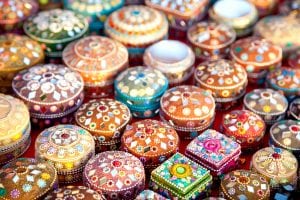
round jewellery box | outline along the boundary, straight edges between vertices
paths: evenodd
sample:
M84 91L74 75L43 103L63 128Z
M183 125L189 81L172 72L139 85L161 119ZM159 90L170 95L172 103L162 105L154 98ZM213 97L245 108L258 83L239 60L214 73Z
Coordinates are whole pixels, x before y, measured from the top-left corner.
M115 78L120 72L125 70L128 66L128 53L126 48L121 44L108 38L99 36L88 36L72 43L67 46L64 50L62 55L64 63L69 67L74 70L80 73L84 80L85 90L85 96L93 98L99 98L108 96L113 94L113 82Z
M170 86L174 86L182 84L188 81L188 80L192 75L194 71L195 55L191 48L185 44L179 41L173 40L163 40L156 43L147 48L144 54L143 61L144 59L144 65L151 67L160 71L167 77L169 82Z
M253 199L262 200L268 200L270 196L270 187L267 180L262 176L254 172L246 170L237 170L235 171L229 172L229 173L225 175L223 180L221 181L220 190L220 196L221 196L227 199L234 200L245 200L249 199L249 200Z
M257 151L252 158L252 163L251 169L265 177L269 182L271 189L278 187L281 183L287 183L291 184L295 186L297 185L297 178L298 162L294 155L290 152L286 150L279 148L266 147Z
M20 100L11 96L2 94L0 92L0 165L4 164L13 160L20 156L27 150L29 146L31 141L30 132L31 131L30 120L28 109L24 103Z
M105 33L110 37L115 40L120 42L125 45L128 49L130 56L130 62L135 63L142 59L142 56L145 50L145 48L158 41L167 38L168 34L168 22L165 16L160 12L154 9L144 6L126 6L112 13L108 18L105 23Z
M246 92L246 88L248 83L247 74L244 68L240 65L228 60L222 60L208 61L200 64L196 69L195 74L194 72L195 83L198 87L202 88L211 92L215 100L216 104L216 109L221 110L226 110L230 108L238 102L238 100L242 98Z
M289 118L299 121L300 121L300 98L297 98L293 100L290 104L288 114Z
M74 125L59 125L46 129L40 133L37 138L35 144L35 157L38 159L42 159L52 164L57 170L58 178L60 183L71 183L81 180L82 176L83 169L85 165L91 157L95 155L95 145L94 140L91 134L87 131L81 128Z
M247 93L244 98L244 108L253 112L259 115L265 121L266 125L271 125L283 119L284 119L286 112L288 108L288 102L286 98L281 93L271 89L256 89L251 92Z
M139 67L130 68L122 72L115 80L114 86L115 88L115 98L128 106L134 117L141 118L150 118L158 114L160 106L159 102L161 97L168 87L168 79L159 71L155 69L144 67L139 66Z
M264 83L266 75L267 75L268 71L277 68L281 67L282 55L282 50L280 46L275 45L267 40L256 37L248 37L250 38L241 39L237 41L231 46L230 55L233 61L243 66L246 69L248 76L249 83L260 84Z
M2 0L0 6L0 31L1 33L6 32L13 32L22 33L22 26L24 21L28 18L33 15L37 12L39 7L36 1L34 0Z
M259 14L259 17L263 17L274 13L276 10L278 6L278 0L250 0L250 2L254 4Z
M288 58L287 62L290 67L294 69L300 69L300 51L295 51L297 52L292 53ZM299 2L300 4L300 1Z
M254 29L255 34L272 42L277 45L281 46L283 50L284 56L286 56L291 53L300 48L300 39L298 34L300 30L300 23L299 16L297 12L293 12L286 16L279 15L273 16L268 16L260 20L255 26L255 31Z
M188 28L199 21L204 18L207 13L207 9L209 5L209 0L199 0L169 1L167 2L163 0L146 0L145 3L148 6L158 10L166 14L167 17L169 22L170 26L176 30L186 31Z
M44 127L59 123L70 123L73 118L73 113L78 109L82 102L84 97L83 92L83 80L79 74L62 65L46 64L42 65L38 65L26 70L21 71L14 77L12 85L14 91L17 96L25 102L29 108L29 109L34 126Z
M33 39L41 43L45 46L45 50L46 56L50 59L60 59L62 55L62 51L67 44L71 42L80 38L87 33L88 29L88 23L84 16L75 13L71 11L58 9L54 9L52 10L39 12L36 16L29 18L24 24L24 30L27 35Z
M262 118L258 115L250 111L244 110L233 110L223 116L221 123L221 127L220 128L222 133L223 133L229 137L234 138L237 142L241 144L242 150L252 150L256 148L259 148L263 141L262 142L266 130L266 126Z
M278 90L282 91L289 101L296 97L300 95L300 69L294 69L282 67L271 72L267 75L266 82L269 87L275 89L273 90Z
M90 188L95 190L104 195L107 200L120 199L133 199L144 189L145 183L145 173L143 165L139 159L132 155L128 153L120 151L107 151L98 154L89 161L86 166L84 170L83 176L84 180L84 184Z
M226 58L228 54L230 49L230 45L234 42L236 38L236 34L234 30L230 27L224 24L220 24L215 22L200 22L188 29L187 36L188 40L192 47L195 53L196 57L202 60L215 60L217 59Z
M50 192L58 188L57 173L55 169L52 165L48 163L43 161L39 161L31 158L18 158L18 159L7 164L0 169L0 199L7 200L16 199L18 200L29 199L33 200L42 199Z
M12 92L11 90L12 80L16 73L24 69L29 68L39 63L42 63L44 59L44 53L42 47L36 42L25 36L21 36L13 34L5 34L0 36L0 92L4 93L8 93Z
M101 99L97 100L91 100L81 106L75 114L75 118L77 125L89 131L93 135L96 145L96 152L101 152L111 150L115 150L119 148L121 141L121 135L122 135L126 125L130 122L131 118L131 114L129 108L121 102L111 99Z
M126 0L101 0L103 1L95 0L84 1L80 0L63 0L64 4L64 8L71 10L88 18L89 24L89 28L90 32L99 33L104 26L104 23L108 16L113 12L117 10L123 6L125 2L124 1Z
M166 122L174 128L182 139L189 139L197 137L198 135L211 126L214 120L215 112L215 102L210 92L195 86L190 86L185 85L181 86L178 86L170 89L162 96L161 101L160 117L162 121Z
M226 24L234 28L238 37L242 37L250 34L258 18L258 14L257 10L253 4L251 2L243 0L219 0L210 8L209 13L210 18L211 18L215 21Z
M289 120L283 120L276 123L271 127L270 132L270 145L273 146L282 148L287 150L291 152L295 155L298 160L300 160L300 123L299 121Z
M87 187L83 186L79 186L67 185L69 186L62 187L52 192L45 197L44 200L78 200L82 199L91 200L105 200L104 197L95 191Z
M61 8L62 6L62 1L60 0L38 0L39 5L39 9L42 10L53 10L51 9Z
M159 166L163 162L177 152L179 144L179 138L176 131L170 126L162 122L154 120L142 120L144 121L139 121L127 126L122 137L122 145L121 149L134 155L141 160L145 167L145 169L150 171Z

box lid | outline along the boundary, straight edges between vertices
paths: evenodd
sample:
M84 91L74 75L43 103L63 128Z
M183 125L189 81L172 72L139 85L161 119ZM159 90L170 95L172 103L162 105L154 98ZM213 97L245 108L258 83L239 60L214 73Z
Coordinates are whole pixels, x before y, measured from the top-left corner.
M213 169L217 170L224 165L230 158L238 156L241 152L241 146L234 140L212 129L208 129L188 144L185 152L201 163L208 166Z
M152 171L151 175L151 179L159 182L165 186L173 191L175 191L181 195L187 194L206 180L211 178L210 172L205 168L196 163L183 155L179 153L176 153L170 158L154 170Z

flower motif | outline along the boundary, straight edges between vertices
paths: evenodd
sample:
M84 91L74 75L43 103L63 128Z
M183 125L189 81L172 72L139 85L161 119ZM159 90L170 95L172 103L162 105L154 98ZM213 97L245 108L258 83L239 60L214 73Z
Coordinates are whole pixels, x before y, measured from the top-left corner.
M42 179L48 180L49 178L50 180L50 174L46 173L42 173L41 175Z
M32 190L32 186L29 184L24 184L22 188L24 192L30 192Z
M47 186L46 181L42 179L38 179L37 184L39 188L45 188Z
M13 189L15 190L12 190L10 194L12 198L19 198L20 194L20 191L17 189Z

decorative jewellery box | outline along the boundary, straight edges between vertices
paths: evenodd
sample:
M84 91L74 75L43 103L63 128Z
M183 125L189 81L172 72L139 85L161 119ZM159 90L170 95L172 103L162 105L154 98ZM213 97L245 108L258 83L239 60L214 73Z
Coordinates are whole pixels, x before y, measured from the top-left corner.
M18 158L18 159L7 164L0 169L0 198L4 200L8 200L15 199L19 200L28 199L43 199L47 194L53 190L58 188L58 184L56 171L54 167L50 164L46 162L37 160L30 158Z
M186 1L186 0L182 1L170 0L172 1L156 0L145 0L146 5L153 8L165 13L168 19L170 27L174 28L176 30L180 30L185 31L191 26L205 17L209 3L209 0L190 0Z
M115 98L128 106L134 117L141 118L150 118L158 114L160 106L160 99L163 94L168 88L168 79L159 71L155 69L144 67L139 66L139 67L130 68L126 70L119 74L115 80L114 84L115 92Z
M121 135L122 135L126 125L130 122L131 118L131 114L129 108L121 102L111 99L102 99L96 100L94 99L82 105L75 114L76 124L89 131L93 135L96 145L96 152L99 152L118 149L120 147L121 139Z
M215 112L215 102L210 92L200 88L193 86L184 85L182 86L178 86L170 89L165 93L161 99L161 103L160 116L161 120L167 123L173 127L177 132L181 139L189 139L197 137L198 135L211 126L214 120Z
M28 18L33 15L37 12L39 7L38 6L37 2L34 0L2 0L0 6L0 31L1 33L6 32L15 32L22 33L22 26L24 21Z
M257 151L252 158L252 163L251 169L265 177L269 182L271 189L279 186L279 184L285 183L289 183L295 186L297 185L297 178L298 162L294 155L290 152L286 150L279 148L266 147Z
M238 37L242 37L250 34L258 18L258 14L257 10L253 4L251 2L243 0L222 0L218 1L210 8L209 13L210 18L211 18L215 21L226 24L234 28Z
M225 175L223 180L221 181L220 190L220 196L221 196L227 199L238 200L250 200L254 199L261 200L268 200L270 196L270 187L267 180L262 176L254 172L246 170L237 170L235 171L229 172L229 173Z
M200 22L188 29L187 36L188 40L192 47L196 55L196 57L202 60L214 60L224 58L226 58L229 52L230 45L235 41L236 37L236 33L231 27L224 24L220 24L215 22Z
M274 13L276 10L278 6L278 0L250 0L251 3L254 4L259 14L259 17L263 17Z
M208 129L190 142L187 147L185 152L186 156L187 156L196 162L205 167L210 171L213 176L219 176L224 174L230 171L236 167L239 157L241 153L241 146L236 142L232 139L212 129Z
M297 12L293 12L286 16L282 16L278 15L274 16L268 16L260 20L255 26L255 31L254 29L255 34L272 42L277 45L281 46L283 50L284 56L286 56L291 53L300 48L300 38L298 34L300 30L300 21Z
M86 1L78 0L64 0L64 7L67 9L71 10L88 18L90 32L94 32L96 33L100 31L104 27L104 23L108 16L109 15L116 10L117 10L123 6L125 2L124 1L126 0L101 0L103 1L93 0Z
M220 128L222 133L231 138L234 138L241 146L242 150L249 150L259 148L262 142L263 137L265 133L266 126L262 118L258 115L250 111L244 110L233 110L223 116L221 123L221 127Z
M300 95L300 69L293 69L285 67L283 67L273 71L268 74L266 79L267 85L275 90L279 90L282 91L289 101L296 97Z
M27 150L29 146L31 141L30 132L31 131L30 120L28 109L24 103L20 100L11 96L0 93L0 165L4 164L10 161L15 159L23 154Z
M121 151L108 151L97 154L94 158L90 159L85 168L83 174L84 184L90 188L95 190L104 195L107 200L118 199L134 199L144 189L145 183L145 173L143 165L139 159L132 155L128 153Z
M72 43L67 46L63 51L62 57L65 64L72 69L80 73L83 78L85 87L85 96L92 98L96 98L105 97L113 94L113 82L115 78L120 72L125 70L128 66L128 53L126 48L120 43L105 37L97 36L88 36Z
M61 58L62 51L67 44L71 42L80 38L87 33L88 29L88 23L84 16L75 13L71 11L58 9L54 9L52 10L39 12L36 16L28 19L24 24L24 30L27 35L33 39L39 42L45 46L45 50L46 56L51 60L52 59L56 60Z
M42 159L52 164L57 170L58 178L60 183L72 183L82 179L82 175L83 169L85 165L91 157L95 155L95 145L94 140L91 134L87 131L81 128L74 125L59 125L46 129L40 133L37 138L35 144L35 155L37 159Z
M155 192L154 192L151 190L144 190L134 199L137 200L166 200L168 199L164 197Z
M141 59L146 47L151 45L160 40L168 38L168 22L164 14L154 9L144 6L126 6L112 13L108 18L105 23L105 33L110 37L115 40L120 42L125 45L128 49L130 56L130 61L134 63Z
M153 189L153 191L157 192L167 198L172 199L192 200L197 199L205 198L209 192L212 182L212 177L209 171L183 155L179 153L177 153L167 160L154 170L152 171L151 176L149 187Z
M28 68L44 61L44 53L42 47L36 42L25 36L21 36L13 34L5 34L0 36L0 92L4 93L8 93L12 92L11 90L12 80L16 73L24 69Z
M290 67L294 69L300 69L300 51L297 51L293 53L288 57L287 62ZM300 4L300 1L299 2Z
M21 71L14 77L12 85L15 94L26 103L29 109L34 126L45 127L60 123L70 123L73 118L73 113L78 109L82 102L84 97L83 90L83 81L80 75L76 72L62 65L48 64L37 65L29 69Z
M250 37L248 38L241 39L237 41L231 46L230 55L231 59L235 62L243 66L246 70L248 75L248 79L250 83L259 84L263 84L266 76L269 70L273 70L273 69L281 67L282 55L282 50L280 46L275 45L267 40L256 37Z
M42 10L53 10L51 9L61 8L62 6L62 1L60 0L38 0L39 5L39 9Z
M69 186L62 187L52 192L45 197L44 200L69 200L67 199L74 200L86 199L89 200L105 200L104 197L95 191L87 187L83 186L79 186L67 185Z
M296 158L300 160L300 123L299 121L289 120L283 120L281 121L276 123L271 127L270 132L270 145L273 146L279 147L283 149L285 149L293 153L296 157Z
M170 86L174 86L183 84L187 82L192 75L194 71L195 55L191 48L189 46L182 42L174 40L163 40L156 43L147 48L144 54L143 60L145 66L151 67L160 71L168 78Z
M283 96L280 92L270 89L256 89L251 92L247 93L244 98L244 108L253 112L260 116L264 120L267 125L271 125L283 119L284 119L286 112L288 108L288 102L284 95Z
M142 120L144 121L139 121L127 126L122 137L122 145L121 149L126 151L134 155L141 160L145 167L145 169L150 171L158 166L171 156L176 153L179 147L179 138L175 130L170 126L162 122L154 120Z
M196 69L194 75L196 87L197 86L211 92L215 100L216 104L216 109L223 110L227 110L238 102L238 100L242 98L246 92L246 88L248 83L247 74L244 68L240 65L228 60L220 60L208 61L200 64Z
M288 114L289 118L299 121L300 121L300 98L298 98L294 100L290 103Z

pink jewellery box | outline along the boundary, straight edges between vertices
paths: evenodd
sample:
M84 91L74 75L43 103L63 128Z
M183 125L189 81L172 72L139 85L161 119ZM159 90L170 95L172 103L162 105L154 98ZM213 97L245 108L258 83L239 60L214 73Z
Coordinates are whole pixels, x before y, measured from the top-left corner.
M190 158L201 165L210 170L211 174L214 176L222 175L232 170L236 165L239 157L241 153L241 146L231 138L228 137L212 129L208 129L189 143L186 149L185 154Z

